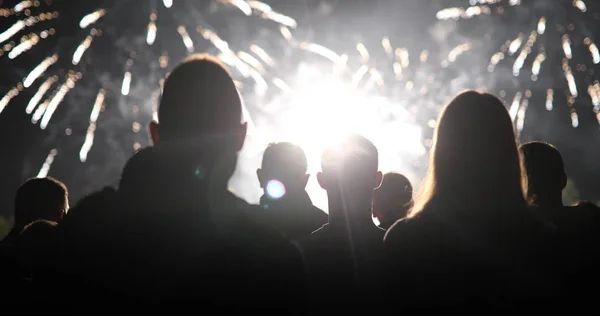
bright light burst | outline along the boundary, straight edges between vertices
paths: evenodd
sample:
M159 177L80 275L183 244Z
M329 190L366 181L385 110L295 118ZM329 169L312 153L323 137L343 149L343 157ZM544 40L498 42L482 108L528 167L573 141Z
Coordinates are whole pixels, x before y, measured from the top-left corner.
M464 89L475 88L495 91L499 88L489 82L487 71L502 77L500 69L508 68L508 74L520 82L518 90L507 96L510 114L519 132L527 125L526 115L535 94L543 94L546 111L553 111L563 94L546 79L552 75L549 67L560 67L572 126L579 127L579 108L574 107L575 101L587 98L600 121L600 85L591 68L600 63L600 54L596 42L583 21L591 14L588 1L567 1L563 4L540 0L529 3L516 0L465 0L465 6L440 9L436 16L441 22L428 28L444 28L444 20L471 23L481 20L484 28L506 28L489 20L504 16L515 16L527 22L516 23L501 32L503 44L489 55L482 39L463 36L433 40L438 47L421 47L403 41L402 34L382 34L376 39L349 37L344 30L335 31L340 42L350 42L348 51L338 51L334 43L315 42L302 32L313 25L302 25L294 18L264 2L251 0L212 0L211 13L226 13L246 23L261 23L270 34L268 40L255 38L231 39L222 36L205 18L196 0L164 0L151 4L136 5L135 9L147 18L139 28L132 27L128 34L114 39L114 46L126 53L121 69L105 74L102 68L87 76L87 71L105 57L94 51L102 40L103 30L129 29L128 25L112 26L111 17L128 12L110 7L91 8L88 13L77 18L79 31L74 43L64 44L33 67L24 79L6 92L0 100L0 113L24 89L34 89L25 110L41 128L70 129L72 124L86 125L78 131L74 129L70 141L80 142L79 158L83 163L92 155L97 131L115 125L98 125L98 121L124 121L133 131L134 149L148 143L141 132L144 120L157 119L157 106L165 76L177 61L194 52L205 51L213 53L231 69L238 88L245 99L244 113L251 127L239 167L242 172L234 182L235 191L252 201L260 190L252 187L256 159L268 143L274 141L294 141L307 151L311 173L319 169L320 154L324 147L344 133L357 132L369 137L380 149L380 164L383 171L398 170L416 179L416 174L428 146L439 108L452 96ZM36 48L36 44L54 34L49 21L60 17L52 6L33 1L22 1L13 7L0 9L0 16L28 13L6 29L0 30L1 58L15 59ZM78 100L76 106L84 109L85 116L68 117L72 123L53 123L56 111L70 94ZM317 205L325 207L323 191L311 180L309 190ZM58 149L53 149L39 174L47 174ZM520 16L519 9L529 5L536 8L531 16Z

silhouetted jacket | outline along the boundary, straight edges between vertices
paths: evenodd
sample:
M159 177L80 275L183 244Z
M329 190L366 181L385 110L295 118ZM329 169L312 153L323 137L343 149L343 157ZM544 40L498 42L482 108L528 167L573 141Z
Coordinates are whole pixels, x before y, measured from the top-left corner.
M146 149L134 163L139 165L126 167L119 191L108 190L82 201L68 213L72 216L79 214L79 220L65 218L66 239L70 241L71 258L77 257L82 250L76 246L83 243L95 248L86 254L94 259L86 261L88 278L99 287L127 301L146 303L167 302L198 302L203 309L209 311L216 307L232 310L245 310L254 309L293 312L303 309L301 296L305 293L305 266L299 249L280 233L260 225L250 215L257 209L227 191L211 191L209 180L193 170L186 170L172 161L164 162L167 158L153 154L153 149ZM98 209L98 205L105 209L98 221L104 228L93 225L84 231L76 228L89 222L84 214Z
M387 292L404 308L437 308L441 310L479 308L519 308L542 302L546 303L554 297L561 281L561 275L556 274L552 254L555 238L552 227L538 220L526 210L519 212L508 210L499 218L480 210L478 215L470 217L468 212L463 213L443 214L445 210L428 209L415 217L400 220L387 231L384 243L387 255Z
M300 242L305 253L310 278L311 300L313 307L326 306L334 310L350 312L356 309L373 308L377 299L381 296L383 289L384 253L383 244L384 230L371 223L349 227L342 223L327 224Z
M298 239L307 236L328 222L328 216L325 212L313 205L311 199L305 191L303 191L297 195L285 196L281 199L274 200L265 195L260 198L260 207L256 212L258 220L267 225L279 230L291 238Z

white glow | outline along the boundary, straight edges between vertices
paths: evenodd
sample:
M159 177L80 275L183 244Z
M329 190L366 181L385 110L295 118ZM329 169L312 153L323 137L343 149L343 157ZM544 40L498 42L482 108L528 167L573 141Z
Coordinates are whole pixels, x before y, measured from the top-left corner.
M171 0L163 0L163 3L166 8L171 8L172 4L173 6L173 1Z
M268 195L271 199L279 199L283 197L286 193L285 185L281 182L277 180L269 180L266 186L266 190Z
M81 19L80 24L80 28L84 29L85 28L93 24L99 20L97 19L99 19L106 14L106 10L104 9L100 9L85 16Z
M57 53L45 59L29 73L23 83L25 88L28 88L37 79L52 65L57 61L59 57Z
M82 43L78 46L73 55L72 62L73 65L78 65L81 60L82 57L85 52L90 46L92 42L93 38L91 35L86 37Z
M153 21L151 21L148 25L148 29L146 41L148 45L152 45L154 42L156 38L156 34L157 30L156 23Z
M129 94L131 81L131 72L127 71L128 72L125 72L122 84L121 93L125 96Z
M421 144L422 127L409 122L412 116L407 109L409 104L402 101L392 102L387 98L352 88L352 83L344 81L336 76L303 63L298 66L297 76L286 79L286 91L276 98L269 104L265 104L265 109L277 108L277 119L271 124L257 126L245 145L244 154L254 156L260 154L269 142L288 141L296 143L304 149L307 155L309 172L311 176L307 190L316 206L324 209L328 208L325 192L317 183L314 174L320 170L320 160L322 151L328 146L349 133L358 133L370 139L380 150L380 168L383 172L409 169L403 159L415 159L425 154L425 147ZM240 182L239 189L244 190L248 186ZM242 170L250 167L240 166ZM255 194L246 192L247 196Z
M56 155L58 154L57 149L52 149L48 155L45 161L39 171L36 177L39 178L43 178L47 177L48 173Z
M41 85L40 86L38 90L30 100L25 110L27 114L31 114L37 105L38 105L42 98L45 94L57 80L56 77L50 77Z

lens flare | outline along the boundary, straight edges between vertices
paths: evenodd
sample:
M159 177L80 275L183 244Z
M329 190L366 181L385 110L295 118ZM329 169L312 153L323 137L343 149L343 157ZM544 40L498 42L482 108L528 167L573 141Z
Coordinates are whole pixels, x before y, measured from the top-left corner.
M266 189L267 195L272 199L279 199L286 195L286 190L285 185L281 182L277 180L270 180L267 182Z

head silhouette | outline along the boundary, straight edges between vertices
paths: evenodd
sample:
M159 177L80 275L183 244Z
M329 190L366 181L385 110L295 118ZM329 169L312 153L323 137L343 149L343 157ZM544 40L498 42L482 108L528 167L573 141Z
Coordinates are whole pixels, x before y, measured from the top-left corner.
M60 221L69 208L67 188L63 183L53 178L48 177L46 178L35 178L28 180L18 189L15 200L15 227L21 230L27 225L37 220L44 220L56 222Z
M554 202L561 203L562 195L562 191L565 187L567 182L562 156L556 148L550 144L542 142L530 142L520 146L520 150L522 154L528 178L527 198L534 204L545 204L549 202Z
M285 142L270 144L264 151L261 168L257 170L257 176L261 187L270 198L281 198L280 194L291 193L296 193L305 189L309 176L307 173L307 159L303 149L294 144ZM278 186L283 185L284 190L274 190L282 192L270 192L270 186Z
M371 217L371 208L373 192L381 183L383 176L378 169L378 151L374 144L367 139L359 135L350 135L341 141L328 148L323 152L321 162L322 172L317 173L317 178L321 187L327 191L329 203L329 214L330 220L344 217L348 219L355 218L372 222Z
M186 146L209 142L213 140L230 143L238 150L242 147L246 131L246 124L242 122L242 105L240 96L229 73L219 60L212 56L205 54L197 54L189 57L176 67L166 79L158 111L159 123L153 121L149 127L154 144L165 143L177 143Z
M384 175L383 180L380 187L375 190L373 198L373 215L381 222L394 221L398 219L406 217L408 211L412 205L413 188L409 180L402 174L392 172Z
M442 111L436 128L430 156L429 168L411 214L416 214L433 205L456 211L476 211L484 209L514 209L525 207L526 203L523 192L525 178L522 173L521 160L517 148L512 121L503 103L496 97L486 93L482 94L474 91L467 91L456 96Z

